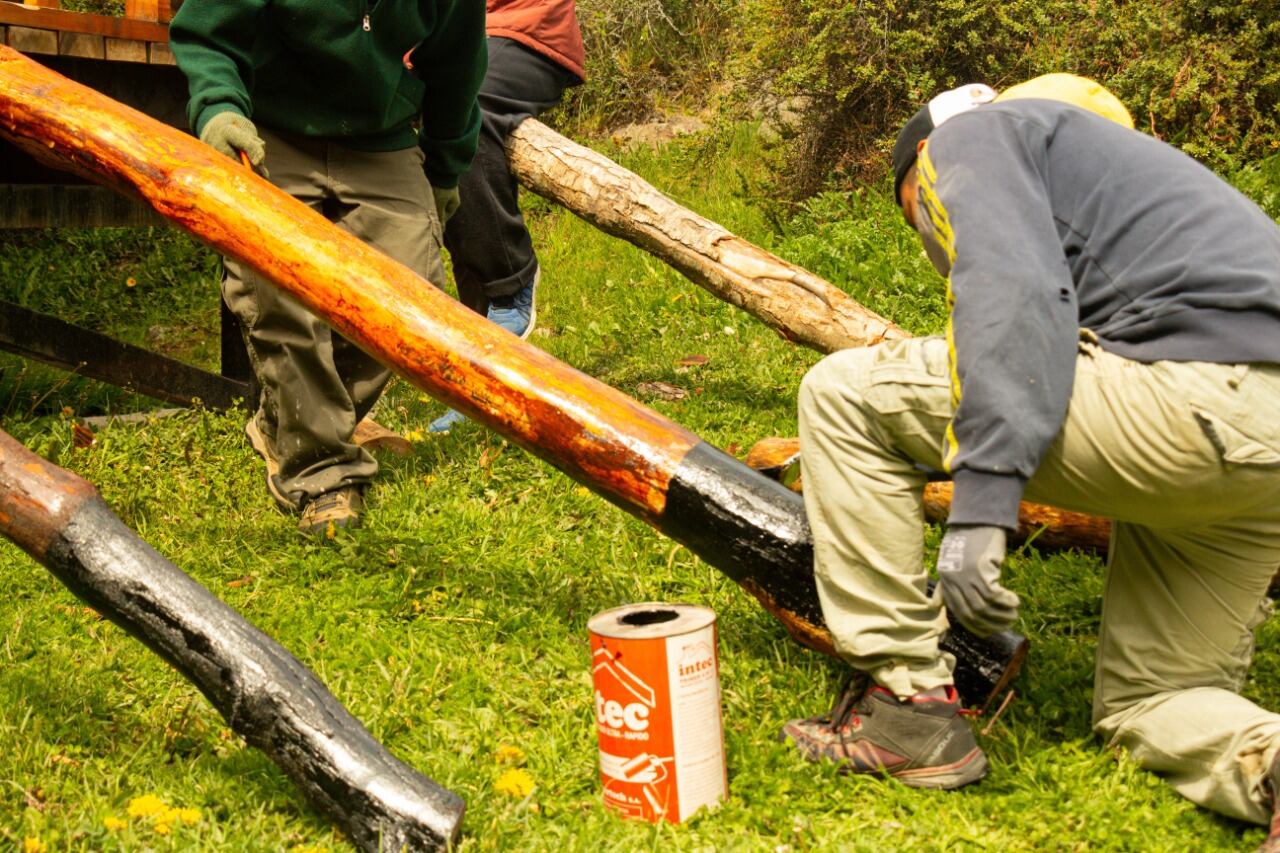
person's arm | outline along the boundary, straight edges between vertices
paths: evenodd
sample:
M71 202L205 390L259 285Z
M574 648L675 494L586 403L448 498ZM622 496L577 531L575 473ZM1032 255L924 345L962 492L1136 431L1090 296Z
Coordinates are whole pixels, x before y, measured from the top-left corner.
M266 0L186 0L170 24L170 44L177 63L187 79L189 88L188 119L194 133L199 137L210 119L222 112L233 112L252 119L252 103L249 94L254 82L250 54L258 26L258 19L266 5Z
M949 525L985 525L1016 529L1018 506L1024 487L1062 426L1072 389L1078 333L1076 293L1051 209L1043 171L1048 154L1042 130L1017 117L980 110L955 118L931 137L919 161L922 191L935 194L942 235L953 258L949 286L952 395L957 407L944 439L943 460L955 483Z
M487 68L487 50L485 30L485 3L481 0L440 0L437 4L437 25L433 33L411 53L411 62L415 72L425 84L420 145L426 157L424 168L431 183L435 187L452 188L457 186L459 176L468 170L477 148L481 119L477 96Z

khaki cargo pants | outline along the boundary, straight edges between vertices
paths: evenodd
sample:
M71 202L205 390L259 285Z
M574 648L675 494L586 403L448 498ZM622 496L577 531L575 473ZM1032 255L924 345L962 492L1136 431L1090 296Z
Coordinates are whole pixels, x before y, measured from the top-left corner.
M1232 817L1265 823L1271 815L1260 782L1280 743L1280 717L1238 696L1254 648L1253 630L1271 613L1265 591L1280 562L1280 366L1160 362L1145 365L1118 357L1081 338L1073 393L1064 427L1026 488L1026 499L1114 519L1097 653L1093 717L1096 732L1152 770L1163 774L1187 798ZM798 399L804 495L815 543L817 586L827 621L844 658L901 696L950 682L953 661L937 649L946 616L926 595L922 537L924 475L915 463L939 469L943 434L951 414L947 344L941 338L924 338L835 353L807 374Z
M251 362L261 388L259 427L273 445L280 462L279 490L301 507L320 494L347 485L367 485L378 469L375 459L352 440L356 425L373 407L390 376L390 371L330 328L290 296L234 260L226 258L223 297L242 325ZM330 143L260 130L266 145L266 163L271 182L341 227L439 286L446 280L440 256L441 233L431 189L423 171L423 155L417 147L389 152L358 152Z

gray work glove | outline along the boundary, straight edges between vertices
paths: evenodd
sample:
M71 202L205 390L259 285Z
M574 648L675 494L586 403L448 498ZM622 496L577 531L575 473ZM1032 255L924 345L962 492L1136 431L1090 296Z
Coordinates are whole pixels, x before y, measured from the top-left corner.
M431 187L433 194L438 218L442 228L457 210L460 205L460 197L458 187L443 188L434 186Z
M261 139L253 122L238 113L228 111L217 114L207 122L200 135L200 140L226 156L239 161L241 151L247 156L250 167L264 177L268 176L265 166L265 142Z
M1006 554L1006 532L1000 527L976 525L958 525L949 528L942 541L937 562L939 581L937 589L951 617L979 637L987 637L1011 627L1016 620L1019 601L1017 595L1000 585L1001 566Z

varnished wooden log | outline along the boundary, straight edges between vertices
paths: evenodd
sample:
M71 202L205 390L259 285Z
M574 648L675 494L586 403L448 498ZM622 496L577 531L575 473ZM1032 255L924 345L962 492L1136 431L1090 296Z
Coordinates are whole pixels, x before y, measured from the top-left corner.
M675 203L644 180L605 157L558 134L534 119L526 119L508 136L507 151L511 171L523 185L561 205L602 230L645 249L721 299L746 310L789 340L825 353L908 336L889 320L874 314L827 281L740 238L719 225Z
M1038 547L1058 549L1072 548L1102 554L1106 553L1110 535L1110 523L1107 519L1024 501L1019 508L1018 528L1011 541L1017 543L1029 541ZM762 439L750 448L745 463L798 493L803 487L799 466L800 447L799 438L775 438ZM944 523L950 511L953 485L949 482L929 482L924 489L924 512L926 520L932 523Z
M0 135L39 157L136 196L216 250L240 260L289 293L349 339L432 396L495 430L679 542L752 592L795 635L830 652L812 578L812 543L801 499L626 395L569 367L461 306L412 272L333 225L311 209L193 139L61 77L7 49L0 49ZM1017 670L1026 641L1011 634L1009 647L1020 650L995 669L980 661L973 682L989 688L967 700L982 706Z
M443 850L458 839L465 804L459 797L393 757L294 656L158 554L115 516L87 481L36 456L0 430L0 530L62 581L73 593L163 657L201 690L234 731L265 753L304 791L314 805L364 851Z

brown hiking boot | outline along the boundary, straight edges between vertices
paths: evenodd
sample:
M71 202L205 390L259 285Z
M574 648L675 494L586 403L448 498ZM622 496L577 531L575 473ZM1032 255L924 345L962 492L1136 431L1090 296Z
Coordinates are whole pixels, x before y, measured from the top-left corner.
M363 508L362 489L358 486L344 486L322 494L305 505L298 527L299 531L306 536L321 536L332 539L338 528L354 529L360 526L360 515Z
M1265 781L1264 788L1270 795L1273 809L1268 836L1257 849L1257 853L1280 853L1280 752L1277 752Z
M792 741L808 761L830 760L837 763L841 772L887 774L912 787L950 789L974 782L986 776L989 766L966 720L959 715L961 704L953 687L949 687L947 700L912 699L903 701L882 687L875 686L860 695L856 689L847 690L830 714L788 722L783 728L779 739Z
M268 492L281 510L288 513L296 513L298 509L295 503L287 499L277 483L280 466L273 445L259 427L257 415L251 417L245 428L245 434L251 446L266 463L266 482Z

